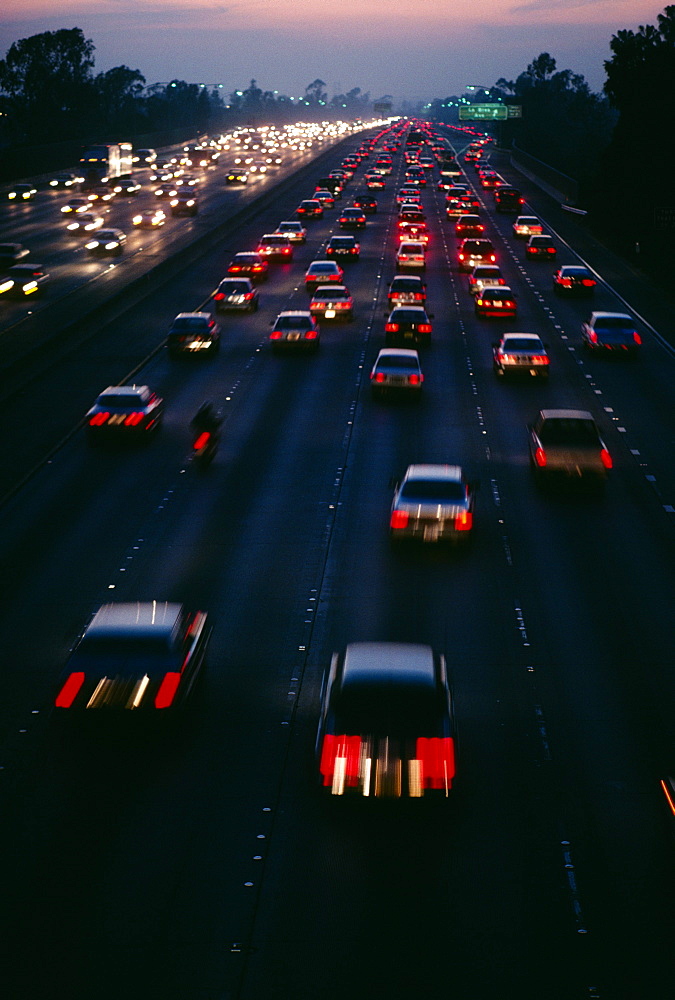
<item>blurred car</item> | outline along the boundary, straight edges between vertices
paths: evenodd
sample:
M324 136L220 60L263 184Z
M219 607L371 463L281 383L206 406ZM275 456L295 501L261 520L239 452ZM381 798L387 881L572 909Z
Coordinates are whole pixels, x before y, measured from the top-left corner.
M358 261L360 256L360 245L355 236L351 235L337 235L330 238L325 250L326 256L332 259L338 259L342 261Z
M160 227L165 224L166 218L166 213L161 209L157 208L143 211L133 216L132 221L133 225L141 228L155 229Z
M426 244L421 241L404 240L400 244L396 256L396 265L399 270L426 270Z
M409 466L401 482L396 488L390 513L390 538L392 542L412 540L436 544L442 542L467 543L472 535L476 484L468 482L461 467L456 465L415 464Z
M82 178L70 172L55 173L48 183L51 188L58 189L62 188L67 189L75 186L82 181Z
M102 202L107 203L112 201L115 196L115 192L112 188L105 185L97 185L88 191L87 198L90 204L96 202Z
M317 199L305 199L300 204L296 210L296 215L303 219L323 218L323 204Z
M556 247L551 236L546 235L536 235L529 237L525 251L528 259L536 259L540 258L551 259L555 257L557 253Z
M334 208L335 202L335 198L333 192L327 189L320 189L315 191L314 195L314 199L320 201L324 209L327 210Z
M417 188L406 185L404 185L399 191L396 196L396 201L399 206L406 202L414 203L421 207L421 194Z
M197 193L194 188L181 189L179 188L174 196L170 200L171 215L174 217L183 216L195 217L199 211L199 202Z
M250 278L229 277L222 279L213 295L215 312L238 311L256 312L259 307L259 294Z
M418 275L397 275L390 283L387 296L389 304L392 306L406 304L423 304L426 300L426 286L422 278Z
M512 226L514 236L518 238L528 238L533 235L543 235L543 226L537 217L523 215L517 217Z
M305 275L305 286L308 291L312 291L317 285L333 283L338 284L342 284L344 273L343 269L335 261L329 260L318 260L311 263L307 269Z
M464 201L463 202L459 196L452 196L446 200L446 217L457 219L469 212L467 206Z
M126 234L118 229L99 229L85 245L87 250L92 254L104 256L109 255L119 256L123 251L126 241Z
M421 370L418 352L412 349L392 348L383 348L379 352L370 374L371 391L374 398L393 393L420 399L424 378Z
M478 215L474 214L467 214L458 216L455 225L455 235L460 238L477 237L481 237L485 230L485 226Z
M556 293L570 295L588 295L592 294L597 282L593 274L587 267L579 265L563 265L556 270L552 277L553 288Z
M530 466L539 480L588 481L599 484L604 482L613 463L609 452L600 435L596 422L590 412L576 409L546 409L540 411L533 423L528 426Z
M426 186L427 180L423 166L415 165L410 165L405 172L405 182L409 185L413 185Z
M374 215L377 211L377 199L370 194L357 194L352 203L355 208L359 208L368 215Z
M428 315L423 305L405 305L396 305L387 316L385 326L385 341L387 346L396 346L413 344L426 346L430 344L433 327L431 322L432 316Z
M458 248L457 257L460 271L472 271L478 264L494 264L496 261L496 253L493 245L491 241L486 239L479 239L469 238L463 240Z
M220 327L208 312L184 312L177 315L173 321L167 333L166 344L170 357L178 357L186 355L203 357L217 354L220 347Z
M245 169L236 168L231 170L226 174L225 179L226 184L246 184L248 181L248 173Z
M267 280L268 276L269 264L260 254L253 252L240 252L235 255L227 269L228 275L237 275L247 277L256 282Z
M29 255L30 251L20 243L10 242L0 243L0 272L3 272L10 267Z
M287 236L291 243L297 243L304 244L306 241L307 231L301 222L291 221L281 221L277 227L276 232L281 234Z
M76 720L84 719L93 724L100 724L104 718L118 721L123 718L165 717L185 705L203 668L210 634L206 612L188 611L179 603L152 601L104 604L97 611L68 658L60 677L54 703L54 715L60 719Z
M7 193L7 198L9 201L20 202L28 201L33 199L37 193L37 189L33 187L30 183L16 183Z
M90 201L85 197L73 197L65 205L61 207L61 212L65 214L90 211L91 207Z
M494 189L494 194L495 204L497 212L511 212L520 213L525 200L519 189L509 185L500 185Z
M366 227L366 214L361 208L351 207L341 210L338 222L341 229L362 229Z
M545 346L538 335L526 333L505 333L498 342L493 345L493 370L498 377L509 375L536 376L548 379L549 371L549 359Z
M369 172L364 175L364 179L366 186L369 190L383 190L386 186L386 182L385 178L382 174L375 172Z
M72 234L79 235L90 233L99 230L103 227L105 221L104 217L96 212L87 212L74 213L66 225L66 230Z
M475 315L484 318L495 316L500 317L514 317L517 313L517 305L514 292L507 286L487 287L477 294L474 300Z
M122 385L108 387L98 396L96 401L87 413L85 419L86 427L89 440L93 442L101 440L124 440L145 439L149 433L155 433L160 427L163 415L163 400L146 385Z
M118 178L113 185L113 190L116 195L127 196L136 196L141 189L141 184L131 178Z
M31 297L43 291L44 287L50 280L50 275L41 264L26 263L13 264L0 279L0 295L7 296L11 298L26 298Z
M154 197L164 200L170 200L176 197L178 192L176 181L168 183L164 183L154 189Z
M590 319L582 324L582 341L584 348L590 352L599 353L613 353L636 357L642 341L634 320L629 314L599 311L592 313Z
M453 704L444 657L425 645L382 642L349 644L343 652L334 654L322 685L321 710L316 742L316 758L321 786L328 795L376 799L446 799L456 774Z
M468 287L470 294L474 295L479 294L485 289L491 287L505 286L505 280L499 266L491 264L480 264L473 267L468 279Z
M310 312L315 316L321 317L327 320L343 320L348 321L353 318L353 298L345 285L320 285L314 288L310 305Z
M414 222L410 221L400 220L398 224L398 235L400 241L419 241L425 244L429 244L429 234L427 225L425 221Z
M275 234L266 234L261 237L256 248L256 252L262 257L271 262L290 262L293 257L293 246L288 236L281 234L273 233Z
M318 350L320 341L320 327L309 310L288 310L280 313L274 321L270 335L270 341L274 350L278 351L286 349L293 350L308 350L314 352Z

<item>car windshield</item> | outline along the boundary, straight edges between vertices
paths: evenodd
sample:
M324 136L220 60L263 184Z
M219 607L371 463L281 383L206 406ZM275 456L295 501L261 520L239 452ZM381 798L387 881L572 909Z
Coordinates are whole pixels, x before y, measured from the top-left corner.
M539 437L543 444L552 445L598 445L598 432L593 420L581 418L550 418L545 420L539 432Z
M456 503L463 502L466 497L466 487L462 482L450 480L432 479L412 479L404 481L399 494L400 498L408 502L421 503Z

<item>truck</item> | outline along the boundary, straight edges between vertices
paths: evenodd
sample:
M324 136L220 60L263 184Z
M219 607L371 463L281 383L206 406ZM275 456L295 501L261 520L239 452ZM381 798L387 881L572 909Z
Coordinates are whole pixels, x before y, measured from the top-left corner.
M133 152L131 143L122 142L115 144L93 144L83 148L79 163L81 175L84 179L82 185L85 190L102 184L106 184L111 180L125 176L130 176L132 171L132 156Z

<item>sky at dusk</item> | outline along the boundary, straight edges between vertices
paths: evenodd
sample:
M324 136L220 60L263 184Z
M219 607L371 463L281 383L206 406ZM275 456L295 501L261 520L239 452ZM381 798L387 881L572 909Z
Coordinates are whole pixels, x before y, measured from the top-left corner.
M558 70L569 69L584 76L593 91L600 91L605 79L603 61L611 56L609 45L612 35L622 29L636 30L640 24L654 24L667 3L648 0L391 0L245 0L230 3L217 0L98 0L84 4L81 0L4 0L0 21L0 59L15 41L45 31L78 27L95 46L95 74L123 64L141 72L149 84L179 79L190 83L223 84L224 93L245 88L253 77L260 88L299 97L317 77L325 82L329 96L358 87L375 99L389 93L396 99L427 99L463 93L466 85L491 86L498 78L515 79L540 52L548 52L556 61Z

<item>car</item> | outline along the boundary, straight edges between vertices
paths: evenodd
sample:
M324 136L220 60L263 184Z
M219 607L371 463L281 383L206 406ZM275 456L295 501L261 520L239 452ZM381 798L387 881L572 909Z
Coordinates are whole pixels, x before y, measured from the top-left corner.
M399 221L398 228L398 236L400 241L416 241L423 242L425 245L429 243L430 238L427 225L424 221L419 222Z
M216 312L237 311L255 312L259 307L259 294L250 278L227 277L222 279L212 297Z
M134 161L139 163L140 166L150 165L156 163L157 159L157 154L155 150L151 148L143 148L141 149L137 149L134 157Z
M342 198L342 190L345 179L330 175L327 177L321 178L316 185L315 190L315 196L316 198L319 191L326 191L330 192L334 200Z
M322 203L317 199L305 199L300 204L296 210L296 215L301 218L304 219L322 218L324 211Z
M207 613L200 611L188 611L182 604L159 601L108 603L100 606L69 656L61 673L53 703L54 719L60 721L86 720L88 724L100 725L104 719L114 724L123 719L165 719L185 706L204 667L210 632Z
M146 385L132 385L109 386L98 397L85 416L85 422L88 438L91 442L107 440L125 440L144 439L159 429L163 416L163 400Z
M99 229L94 233L92 238L85 244L86 249L92 254L97 255L112 255L119 256L123 251L126 241L126 234L118 229Z
M423 168L427 170L433 169L435 166L435 161L433 157L429 156L420 156L419 161L419 165Z
M474 300L475 315L484 318L493 316L502 317L515 317L517 313L517 305L514 292L506 285L485 288L477 294Z
M427 180L423 166L417 165L410 165L405 172L405 180L407 185L426 186Z
M118 178L113 185L113 190L116 195L127 196L136 196L141 189L141 186L138 182L131 178Z
M168 330L166 341L166 345L170 357L193 356L203 357L217 354L220 347L220 328L209 312L184 312L177 315Z
M460 205L465 213L476 213L480 212L482 206L479 198L472 192L467 192L460 195L459 200Z
M291 262L293 255L293 246L288 236L283 234L274 233L264 235L260 240L256 248L256 252L269 261Z
M477 264L471 271L468 278L468 289L471 295L475 295L479 294L485 289L491 287L505 286L505 280L498 265L494 264Z
M426 244L418 240L405 240L400 243L396 256L396 265L399 270L425 270L426 266Z
M104 216L96 212L79 212L69 216L69 220L66 225L66 231L74 235L86 235L102 228L105 222Z
M255 252L241 252L234 255L232 260L227 269L228 275L234 275L247 277L256 282L267 280L269 267L268 261L264 259L261 255Z
M19 243L11 242L0 243L0 272L4 272L8 268L17 263L24 258L29 255L30 251L26 247Z
M166 213L161 209L157 208L155 209L145 210L133 216L132 221L133 225L142 228L155 229L164 225L166 220Z
M481 237L485 230L485 226L478 215L474 214L465 214L458 217L455 226L455 235L460 238L477 237Z
M499 341L493 344L493 370L496 376L502 378L508 375L548 378L549 372L549 359L546 348L537 334L511 332L503 335Z
M50 280L50 275L41 264L24 262L16 264L9 268L0 280L0 294L13 298L25 298L32 297L43 291L44 287Z
M351 235L337 235L330 238L325 250L326 256L332 259L338 259L345 262L352 261L358 261L360 256L360 245L355 236Z
M353 317L353 299L346 286L337 284L319 285L314 289L310 305L310 311L312 315L322 317L327 320L341 320L350 321Z
M197 192L194 188L189 187L186 189L178 189L175 196L170 199L171 216L176 217L186 215L192 217L196 216L199 211L199 204Z
M424 379L421 369L418 352L413 349L391 348L383 348L379 352L370 374L371 392L374 398L393 393L419 399L421 395Z
M453 218L457 219L468 213L467 205L458 195L454 195L446 200L446 216L449 218Z
M588 482L598 485L604 483L613 464L611 456L601 436L593 415L587 411L572 409L545 409L540 411L534 421L528 425L529 452L530 466L539 482L547 481Z
M270 341L274 350L278 352L285 349L294 350L308 350L314 352L318 351L320 340L320 328L316 320L309 310L288 310L280 313L274 321L270 335Z
M389 523L390 539L393 543L408 541L436 544L443 542L467 544L472 537L475 496L477 484L469 481L459 465L439 464L413 464L408 467L402 480L396 488L392 504Z
M226 184L232 185L235 184L247 184L248 180L248 173L245 169L236 168L231 170L226 174L225 179Z
M301 222L287 220L279 223L276 230L277 233L287 236L291 243L297 243L304 244L306 241L307 231Z
M342 209L338 220L340 228L345 229L362 229L366 227L366 214L362 209L354 207Z
M311 263L307 269L305 275L305 286L310 293L317 285L333 283L338 284L342 284L344 273L342 267L332 260L318 260Z
M642 340L633 317L624 313L599 311L592 313L588 321L582 324L582 342L585 349L594 353L619 354L625 356L635 357L639 350Z
M369 190L382 190L386 188L386 182L385 178L382 174L375 172L369 172L364 175L364 179L366 186Z
M469 238L463 240L458 248L457 257L460 271L472 271L478 264L494 264L496 261L496 253L493 245L490 240L484 239Z
M115 197L115 191L106 185L100 184L102 185L96 185L87 192L87 199L89 203L101 202L108 203L112 201Z
M316 740L316 756L319 785L327 796L361 799L390 799L445 800L449 795L456 774L456 745L453 704L445 658L426 645L388 642L349 643L342 653L334 653L322 684L320 716Z
M588 267L580 265L563 265L556 270L551 278L554 291L558 294L573 295L591 295L597 283L596 279Z
M177 197L178 191L178 184L174 181L168 183L164 183L154 189L153 193L155 197L164 200L170 200Z
M90 211L91 207L91 202L85 197L75 197L70 199L65 205L61 207L61 212L64 214L70 214Z
M259 158L253 160L249 167L250 174L257 176L261 176L268 172L269 166L266 159Z
M522 215L517 217L512 226L514 236L517 238L529 238L530 236L543 234L543 226L537 217L525 215Z
M519 213L525 201L519 189L509 185L501 185L493 189L496 210L501 213L506 212L514 212Z
M25 202L33 199L37 193L37 189L29 183L16 183L7 193L7 199L12 202Z
M408 304L423 304L426 300L426 286L419 275L397 275L390 283L387 296L390 306Z
M426 346L430 344L433 327L431 321L434 315L428 315L423 305L412 305L406 304L395 306L386 317L385 330L385 340L387 346L395 346L415 344Z
M396 196L396 201L399 206L406 202L415 204L420 208L422 204L421 195L417 188L406 185L400 189Z
M558 252L551 236L547 235L534 235L529 238L525 250L528 259L550 259L555 257Z
M320 189L315 191L313 198L321 202L324 210L329 210L334 208L335 202L334 194L329 189Z
M82 178L70 172L64 172L53 175L49 182L49 187L56 189L64 188L67 189L72 187L82 182Z

